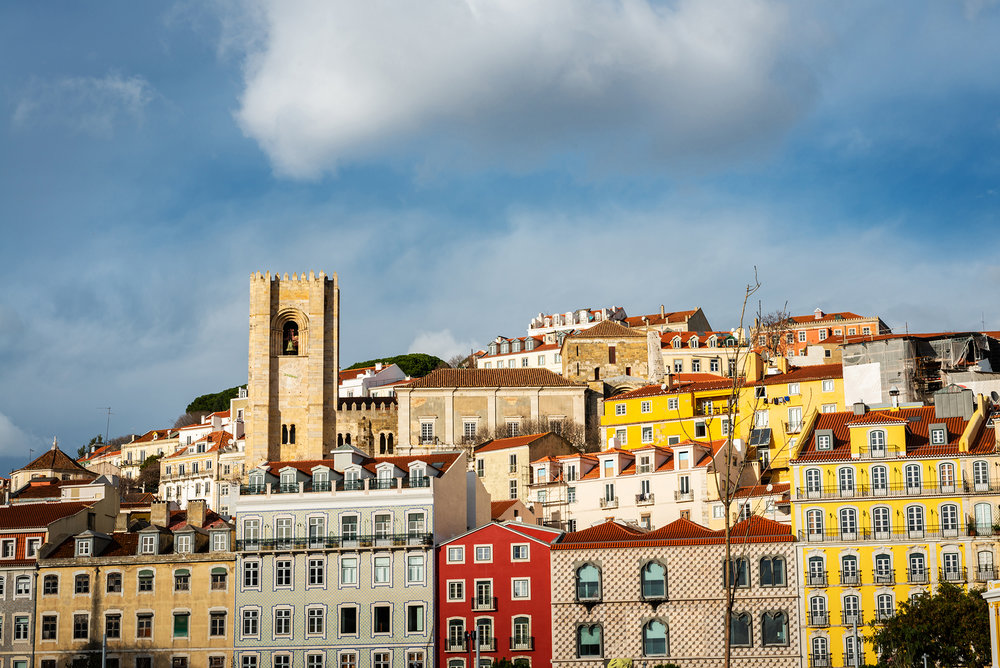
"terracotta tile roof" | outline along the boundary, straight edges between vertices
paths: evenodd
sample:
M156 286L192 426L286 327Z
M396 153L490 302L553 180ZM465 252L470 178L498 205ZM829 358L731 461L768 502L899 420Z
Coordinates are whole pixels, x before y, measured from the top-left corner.
M768 485L756 485L737 489L734 495L735 498L747 498L776 495L783 495L789 493L790 487L790 483L779 483Z
M132 443L148 442L154 440L170 438L170 435L176 433L176 429L155 429L147 432L141 436L135 439Z
M48 478L43 484L37 479L29 482L29 484L17 491L12 495L15 500L57 498L61 497L61 488L68 485L86 484L89 480L60 480Z
M802 367L791 369L786 373L767 376L756 383L748 383L748 385L772 385L813 380L834 379L843 377L843 364L825 364L819 365Z
M906 457L958 455L958 441L967 425L967 420L960 418L936 418L934 406L903 408L890 414L893 420L906 420ZM851 459L849 424L898 424L898 422L886 422L887 415L869 422L859 422L861 416L857 416L851 411L820 414L812 434L797 458L793 459L792 463L803 463L811 461L834 461ZM818 430L831 430L833 434L833 448L829 450L817 451L815 447L815 435ZM932 446L929 442L929 428L930 424L944 424L947 432L945 444ZM889 443L890 448L895 444Z
M73 515L89 507L91 503L81 502L72 502L68 503L47 503L16 505L5 507L0 507L0 530L22 529L35 527L44 528L56 520Z
M732 388L733 380L722 376L717 376L710 374L698 373L700 374L676 374L673 385L665 390L661 385L648 385L610 397L604 401L609 402L622 400L709 390ZM697 376L700 378L688 380L684 377Z
M102 557L114 557L133 556L138 553L138 533L116 532L111 534L111 541L95 556ZM75 539L71 537L64 541L47 556L43 562L49 559L70 559L75 558Z
M373 374L375 370L375 366L371 366L369 367L365 367L354 369L343 370L339 371L339 381L342 383L356 378L363 375L370 370Z
M56 448L48 450L20 470L37 470L82 471L91 473L67 455L61 449Z
M178 510L171 513L169 520L168 528L172 531L177 531L186 528L188 525L187 520L188 510ZM223 526L230 526L224 519L215 512L206 508L205 517L202 528L207 529Z
M375 473L377 464L388 462L403 470L407 470L411 462L420 461L440 467L442 473L448 469L455 461L459 457L459 453L436 453L432 454L370 458L366 458L359 464L367 471ZM333 470L340 471L334 467L334 459L277 461L266 463L270 472L276 475L282 469L290 466L311 477L313 468L317 466L325 466ZM434 472L429 470L428 476Z
M223 430L211 432L204 437L195 441L190 445L185 445L173 453L164 457L164 459L190 455L190 456L203 455L218 451L227 446L232 442L232 434ZM206 448L204 452L189 452L196 444L204 441L210 443L210 447Z
M541 432L543 433L529 434L492 440L475 447L475 453L490 452L528 445L538 440L542 437L553 432Z
M516 498L516 500L491 501L491 519L498 519L517 502Z
M567 337L567 339L602 338L609 338L613 339L624 338L646 338L646 332L642 330L633 329L620 324L612 320L605 320L595 326L575 332Z
M877 411L867 412L864 416L859 416L847 423L848 427L853 426L906 424L907 420L904 418L893 416Z
M623 526L618 530L611 528L613 521L578 532L565 534L561 542L554 545L552 549L605 549L705 545L724 545L725 535L723 530L714 531L688 520L680 519L652 532L626 531ZM759 516L753 516L748 520L738 523L729 529L734 544L779 542L793 542L791 527Z
M630 327L644 327L646 324L643 320L644 317L650 325L656 325L668 323L677 323L684 322L696 313L698 309L685 311L667 312L662 315L658 313L648 315L627 317L626 321Z
M480 357L491 359L515 355L530 354L538 352L543 352L549 350L557 350L561 348L560 344L554 343L544 343L539 337L523 337L526 338L533 338L540 343L530 350L523 348L519 351L512 351L505 353L498 352L495 356L484 352Z
M997 451L996 436L996 421L1000 421L1000 411L993 413L992 419L987 419L983 426L970 444L970 453L975 454L988 454Z
M497 369L437 369L425 376L409 383L409 387L422 388L481 387L485 388L500 387L523 387L584 386L572 382L544 368L499 368Z
M699 344L706 343L713 337L720 341L724 341L728 338L735 338L731 332L719 331L693 332L681 332L667 331L660 334L661 347L666 348L672 348L674 339L680 339L684 347L689 347L691 339L697 339ZM707 347L708 351L716 348ZM717 346L717 348L724 348L727 346Z

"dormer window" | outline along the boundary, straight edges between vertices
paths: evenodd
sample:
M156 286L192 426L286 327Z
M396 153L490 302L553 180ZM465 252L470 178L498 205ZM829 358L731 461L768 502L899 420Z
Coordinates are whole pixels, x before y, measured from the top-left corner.
M177 535L175 538L175 553L192 553L192 536L188 534L183 535Z
M329 490L329 470L318 470L313 473L313 487L314 491L325 491Z
M533 351L536 346L536 340L532 338L529 338L526 342L526 349L529 351Z
M680 337L675 337L672 341L672 347L676 349L681 348L682 344Z
M196 444L196 453L204 453L206 449L206 443L204 442L200 442Z
M689 342L689 346L692 348L696 348L700 345L699 344L697 337L692 337Z
M832 437L828 434L818 434L816 440L816 450L832 450Z
M947 443L947 431L945 425L936 424L930 426L929 432L930 434L930 443L933 445L942 445Z
M75 557L85 557L93 555L93 539L88 537L89 538L77 539L76 544Z
M609 458L602 460L602 477L613 477L615 474L615 464L614 459Z
M157 540L158 536L154 534L140 536L140 554L157 554Z
M539 466L536 470L536 481L541 482L547 482L547 468L544 466Z
M510 350L510 344L507 342L505 342L501 344L500 349L501 354L505 354L509 352Z
M229 547L229 531L215 531L211 533L212 537L211 547L212 551L228 551Z
M885 457L886 453L886 431L879 429L875 429L869 432L869 436L870 456L875 457Z
M491 343L488 347L489 355L496 355L498 351L498 348L496 343Z
M512 345L513 345L513 352L520 352L521 350L521 343L519 340L515 340Z
M360 471L357 468L346 470L344 474L344 486L345 490L357 490L361 489Z
M264 474L260 472L255 472L250 474L249 479L249 485L251 493L258 493L263 491L265 485L264 480Z

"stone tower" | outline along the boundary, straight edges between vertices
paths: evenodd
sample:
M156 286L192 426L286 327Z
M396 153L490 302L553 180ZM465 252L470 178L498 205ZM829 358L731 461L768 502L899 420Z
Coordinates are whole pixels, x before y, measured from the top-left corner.
M336 446L336 417L339 359L339 290L336 274L329 276L322 272L280 277L257 273L251 275L248 366L249 398L246 421L246 465L248 470L264 461L321 459Z

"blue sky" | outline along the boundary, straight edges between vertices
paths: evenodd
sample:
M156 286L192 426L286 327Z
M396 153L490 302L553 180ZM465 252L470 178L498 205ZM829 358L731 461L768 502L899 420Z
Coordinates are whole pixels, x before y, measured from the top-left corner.
M0 462L20 462L58 436L69 451L105 428L100 406L113 406L112 435L171 425L191 397L246 381L248 277L253 270L338 272L342 287L342 363L419 349L444 356L522 331L532 314L619 303L633 313L701 306L717 329L736 326L743 287L758 268L764 310L850 310L881 315L895 330L1000 328L992 287L1000 280L996 236L1000 190L1000 7L993 1L828 3L771 1L426 0L422 3L260 0L212 3L4 3L0 8L0 253L6 287L0 298Z

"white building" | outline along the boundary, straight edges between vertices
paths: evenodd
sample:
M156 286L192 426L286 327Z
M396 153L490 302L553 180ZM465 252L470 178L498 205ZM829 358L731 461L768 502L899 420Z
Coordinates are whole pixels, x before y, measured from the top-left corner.
M405 381L409 378L397 364L384 365L376 362L375 366L339 371L339 397L363 397L374 396L372 389Z
M546 343L544 338L528 336L511 338L498 337L489 344L486 351L476 357L476 368L545 368L557 374L562 375L562 368L561 345L555 342Z

